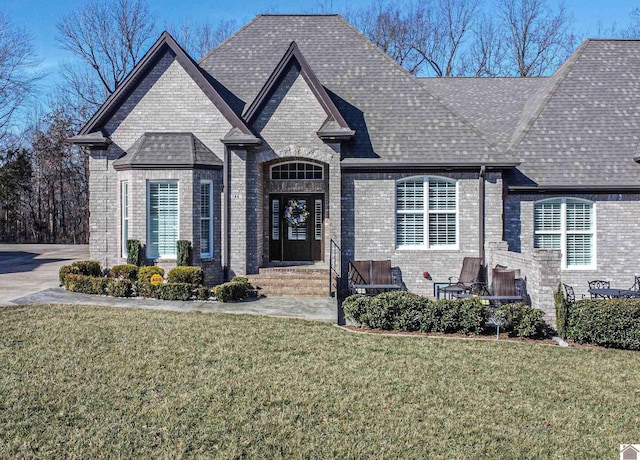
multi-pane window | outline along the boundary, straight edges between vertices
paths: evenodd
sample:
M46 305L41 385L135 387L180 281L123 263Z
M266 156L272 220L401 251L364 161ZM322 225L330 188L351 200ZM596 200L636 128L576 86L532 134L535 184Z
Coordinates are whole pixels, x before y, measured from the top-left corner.
M127 257L128 253L127 249L128 231L129 214L128 199L128 181L121 181L121 233L122 256Z
M200 185L200 235L201 257L204 258L209 258L213 256L212 241L212 218L213 212L212 189L213 185L211 181L202 181Z
M147 253L149 258L176 258L177 244L179 228L178 209L178 185L177 181L148 182L148 234Z
M398 248L411 247L448 249L457 247L457 183L453 180L436 177L415 177L396 182L396 244Z
M307 180L317 180L323 178L323 167L317 164L306 162L289 162L285 163L282 163L272 166L271 171L271 180L298 180L302 179Z
M561 198L541 201L534 204L534 247L544 249L558 249L562 251L563 267L568 268L591 268L595 266L594 235L594 214L593 203L587 201L576 199Z

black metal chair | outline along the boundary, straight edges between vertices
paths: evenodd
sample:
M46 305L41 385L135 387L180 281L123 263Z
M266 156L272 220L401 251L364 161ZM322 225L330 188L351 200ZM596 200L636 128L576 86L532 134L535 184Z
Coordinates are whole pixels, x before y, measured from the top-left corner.
M635 276L634 280L634 284L628 289L631 291L640 292L640 276Z
M609 281L601 280L594 280L588 282L589 288L589 290L594 289L610 289L610 283ZM607 296L605 296L591 293L591 298L610 298Z
M569 285L563 283L563 286L565 291L565 295L567 299L567 301L570 305L576 301L575 293L573 287Z

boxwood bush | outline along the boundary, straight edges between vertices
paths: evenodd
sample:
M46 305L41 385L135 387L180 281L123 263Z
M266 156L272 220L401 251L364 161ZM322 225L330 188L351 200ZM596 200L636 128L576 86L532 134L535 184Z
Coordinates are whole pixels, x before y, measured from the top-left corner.
M640 299L583 299L570 304L568 311L566 332L567 338L574 340L579 343L589 343L609 347L636 350L640 350Z
M140 268L138 272L138 277L137 279L139 283L150 283L151 277L156 274L158 274L164 277L164 271L161 267L153 266L146 266Z
M102 276L102 270L98 261L84 260L86 261L76 261L68 265L62 266L59 270L59 276L60 284L63 285L65 284L65 278L67 274L75 274L87 276L91 276L98 277Z
M107 283L109 279L104 277L98 277L76 274L68 274L65 278L65 286L67 290L80 293L100 295L105 294Z
M215 287L213 291L217 299L222 302L238 301L246 298L247 294L248 287L248 283L235 281L229 281L231 282L224 283Z
M388 330L475 334L479 334L485 330L486 317L494 310L488 308L475 298L444 300L431 300L413 293L397 291L373 296L353 295L343 301L343 308L347 318L367 327ZM532 338L546 337L547 330L542 311L523 304L512 304L500 307L509 323L508 330L511 335Z
M168 283L183 283L192 284L198 286L202 286L204 283L204 273L201 267L187 266L178 266L170 270L168 274Z
M476 299L464 299L431 301L427 298L408 292L397 291L385 293L375 296L365 296L357 295L348 297L343 303L343 307L346 317L367 327L388 330L418 331L429 332L440 332L481 333L484 317L484 306Z
M187 283L166 283L161 285L156 286L155 293L155 297L162 300L175 300L186 301L190 299L192 295L192 285Z
M197 300L206 301L204 300L209 300L212 296L213 294L212 289L209 288L204 286L200 286L195 289L195 296Z
M106 287L106 293L111 296L118 297L131 297L133 293L133 284L131 280L127 279L120 279L112 278L107 280Z
M111 268L109 272L111 277L116 279L127 280L134 282L137 280L138 274L138 266L131 264L124 264L120 265L117 265Z
M544 320L544 312L540 310L522 303L515 303L499 307L499 311L503 312L506 320L506 324L503 328L504 331L509 332L509 336L514 336L537 339L547 337L550 329Z

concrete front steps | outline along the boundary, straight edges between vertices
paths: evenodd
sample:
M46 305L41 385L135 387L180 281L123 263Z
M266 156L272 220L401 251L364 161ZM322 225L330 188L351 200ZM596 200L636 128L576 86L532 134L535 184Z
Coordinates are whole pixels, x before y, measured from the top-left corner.
M259 274L247 275L250 283L256 289L257 293L268 297L285 296L302 296L307 297L316 296L329 296L329 268L310 268L304 267L271 267L259 269Z

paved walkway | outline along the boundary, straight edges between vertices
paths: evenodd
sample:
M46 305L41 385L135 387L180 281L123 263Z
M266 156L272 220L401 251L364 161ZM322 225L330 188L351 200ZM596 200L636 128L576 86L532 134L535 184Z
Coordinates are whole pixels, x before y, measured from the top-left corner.
M251 314L281 317L288 317L331 322L335 323L337 316L337 304L335 299L327 297L266 297L258 299L250 299L241 302L227 303L212 301L207 302L197 301L166 301L153 299L135 298L118 298L103 296L97 296L71 292L61 288L52 288L11 300L13 304L50 303L69 304L75 304L173 311L180 311L219 312L237 314Z
M328 297L269 297L234 303L210 302L186 302L136 298L114 298L103 296L95 296L70 292L58 287L58 271L61 266L68 264L75 260L85 260L89 258L88 245L46 245L24 244L0 244L0 305L39 303L83 304L89 305L179 311L222 312L227 313L264 315L299 318L332 322L337 322L337 307L336 300Z

